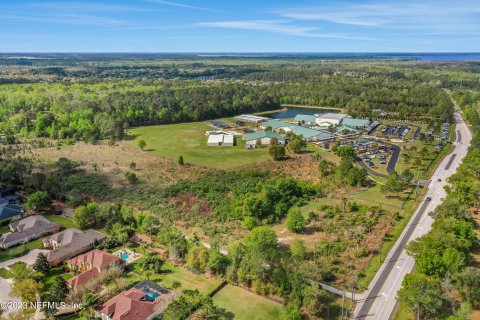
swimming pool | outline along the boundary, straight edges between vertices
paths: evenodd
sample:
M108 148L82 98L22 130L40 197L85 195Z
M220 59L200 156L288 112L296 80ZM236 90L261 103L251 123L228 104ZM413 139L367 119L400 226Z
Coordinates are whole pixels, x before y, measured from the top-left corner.
M125 261L128 260L129 256L129 253L125 251L121 252L118 252L114 255L118 257L119 257L123 260Z
M149 289L144 289L144 291L146 294L145 299L149 301L155 301L160 295L160 294L156 292Z

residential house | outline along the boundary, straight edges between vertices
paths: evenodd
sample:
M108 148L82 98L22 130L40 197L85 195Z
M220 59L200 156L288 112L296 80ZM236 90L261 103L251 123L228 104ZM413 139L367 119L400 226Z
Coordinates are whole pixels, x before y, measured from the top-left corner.
M176 294L149 281L142 281L128 291L123 292L104 303L94 308L95 315L103 320L149 320L154 318L163 312L170 302L172 301Z
M24 243L28 243L30 241L52 233L60 231L60 226L57 222L52 222L40 215L33 215L20 220L12 221L9 225L11 232L5 234L0 237L0 247L6 249L13 246Z
M75 257L67 261L68 268L72 271L82 272L67 281L73 289L84 285L88 282L98 277L102 273L115 269L118 270L122 270L125 265L124 261L120 258L107 252L96 249L93 250Z
M24 213L22 207L19 205L8 203L4 203L6 202L2 201L0 207L0 221L5 220L12 218L18 219L22 218Z
M44 246L52 249L47 255L47 259L51 265L55 266L68 259L92 249L96 243L99 243L105 239L105 235L95 230L90 229L85 231L82 231L75 228L69 228L48 238L43 241Z

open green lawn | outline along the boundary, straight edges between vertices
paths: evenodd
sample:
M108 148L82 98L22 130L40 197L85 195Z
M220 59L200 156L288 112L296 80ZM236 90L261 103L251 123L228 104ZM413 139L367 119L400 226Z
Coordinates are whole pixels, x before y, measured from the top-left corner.
M162 268L162 274L154 274L150 276L149 280L164 286L168 288L172 288L172 283L176 281L180 283L178 290L193 290L198 289L201 294L208 295L216 289L222 282L222 280L217 278L209 278L204 275L197 275L181 267L173 266L171 262L166 261ZM147 280L144 272L141 267L142 258L130 264L129 268L134 269L126 275L126 279L131 283L138 282L142 280Z
M408 194L411 189L407 190L408 191L402 193L401 197L386 197L384 193L381 190L381 186L382 185L378 184L373 187L369 188L365 191L350 194L348 198L354 199L361 202L364 201L370 204L375 204L380 205L384 208L392 212L399 211L403 211L402 205L404 200ZM408 201L405 205L406 210L411 209L412 202ZM383 179L374 176L375 180L382 182Z
M269 159L268 148L261 148L253 150L248 150L244 148L244 141L237 139L237 145L232 147L208 147L205 132L214 129L203 122L194 122L169 125L151 126L133 128L129 130L129 136L133 138L128 142L136 146L138 141L142 139L146 141L146 146L145 150L155 155L170 158L176 161L181 154L185 162L210 167L222 169L230 169L247 165Z
M51 221L59 223L62 229L74 228L78 228L72 219L67 218L63 216L51 214L47 215L45 215L46 218Z
M1 262L14 258L21 256L25 254L30 250L37 248L43 248L42 241L42 239L38 239L23 245L19 245L5 250L1 250L0 253L0 262Z
M182 267L173 266L168 260L163 267L166 273L163 274L161 278L161 283L168 287L171 287L174 281L180 282L181 286L178 288L181 290L191 290L198 289L201 294L208 295L214 291L223 281L218 278L209 278L202 274L198 275L191 272Z
M284 306L280 304L236 286L226 285L223 289L218 292L213 298L214 303L218 306L223 308L235 314L235 319L240 320L252 320L285 319L285 310Z

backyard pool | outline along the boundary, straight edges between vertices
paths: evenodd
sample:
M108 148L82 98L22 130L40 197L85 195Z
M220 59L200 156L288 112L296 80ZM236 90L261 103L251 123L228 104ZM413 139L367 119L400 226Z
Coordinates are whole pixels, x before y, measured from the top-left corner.
M119 257L123 260L125 261L128 260L129 256L129 253L125 251L121 252L118 252L114 255L118 257Z

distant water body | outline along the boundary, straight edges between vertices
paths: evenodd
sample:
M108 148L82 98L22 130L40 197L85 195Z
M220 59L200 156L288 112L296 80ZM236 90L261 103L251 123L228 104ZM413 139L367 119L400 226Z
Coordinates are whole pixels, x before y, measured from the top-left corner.
M157 58L206 58L251 59L290 59L294 58L301 59L326 59L324 60L335 59L391 59L412 61L480 61L480 53L382 53L300 53L234 53L236 52L224 53L0 53L0 59L66 59L80 60L89 59L107 59L130 58L148 59Z
M480 61L480 53L213 53L211 54L198 54L197 57L228 58L262 58L266 59L271 58L294 58L327 59L400 59L426 61Z
M329 113L339 113L339 110L331 109L306 108L304 107L289 107L281 111L277 111L263 114L265 116L270 118L279 119L286 119L295 118L296 115L300 114L307 115L311 115Z

